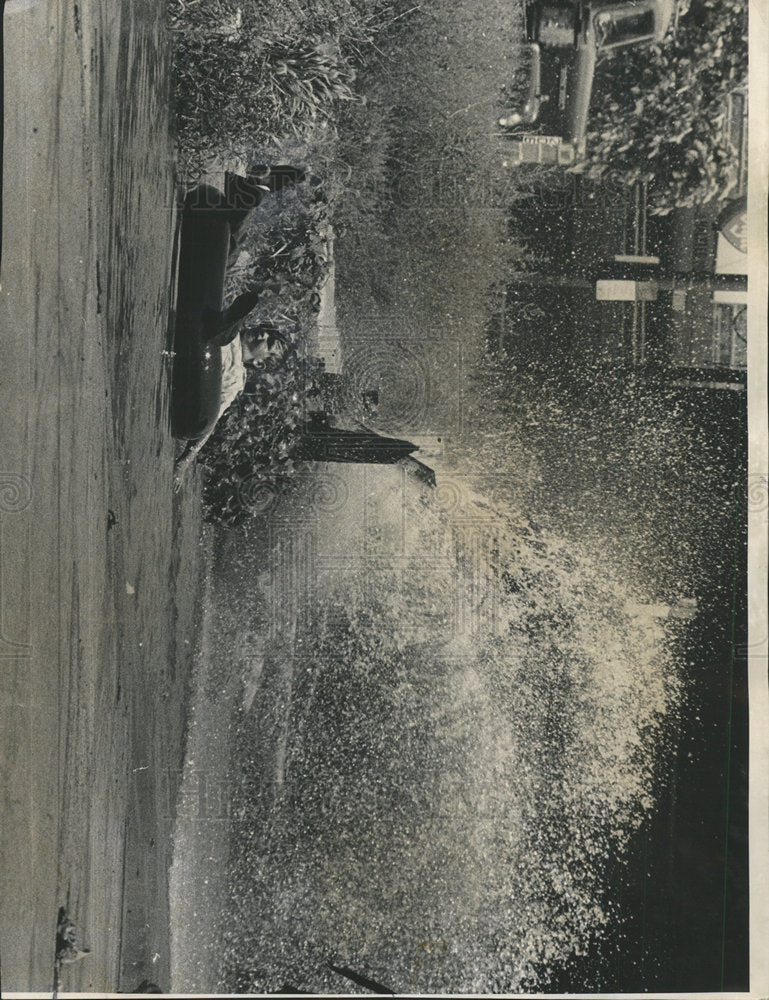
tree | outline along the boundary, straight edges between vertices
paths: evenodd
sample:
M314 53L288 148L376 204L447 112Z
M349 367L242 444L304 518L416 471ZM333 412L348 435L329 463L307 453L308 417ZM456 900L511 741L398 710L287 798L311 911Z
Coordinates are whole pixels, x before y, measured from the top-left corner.
M653 214L666 214L676 207L688 207L728 196L738 178L739 157L725 132L728 95L746 84L748 61L748 0L693 0L690 9L680 18L672 36L660 45L619 50L602 65L596 88L585 162L578 169L592 178L615 177L628 186L640 181L649 181L649 207Z

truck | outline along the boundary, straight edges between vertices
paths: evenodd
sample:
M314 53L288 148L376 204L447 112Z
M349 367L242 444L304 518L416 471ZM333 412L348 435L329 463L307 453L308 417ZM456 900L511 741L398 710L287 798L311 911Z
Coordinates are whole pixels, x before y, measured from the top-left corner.
M505 165L512 166L523 163L540 163L572 166L584 158L589 110L596 66L599 60L621 48L660 42L666 35L673 19L677 15L676 0L528 0L525 13L526 35L523 47L525 80L515 107L507 108L497 123L505 140Z

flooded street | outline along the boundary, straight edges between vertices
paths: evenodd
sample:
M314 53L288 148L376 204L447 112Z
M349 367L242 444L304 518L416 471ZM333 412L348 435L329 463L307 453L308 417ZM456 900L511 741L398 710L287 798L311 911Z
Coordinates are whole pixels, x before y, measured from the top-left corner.
M450 246L435 266L433 301L422 295L419 261L435 251L428 242L391 255L406 276L371 299L343 300L345 246L339 237L340 323L352 389L378 397L377 430L430 443L437 484L433 490L400 466L304 463L289 488L236 530L202 525L199 483L172 494L174 444L169 433L170 318L177 219L171 128L170 51L161 7L150 0L66 7L42 0L5 16L6 93L0 379L5 417L0 434L0 656L2 663L2 794L0 934L4 989L52 991L57 909L66 905L89 957L63 969L61 991L126 992L148 978L167 992L353 991L332 965L352 969L398 992L579 991L742 988L746 980L746 720L741 595L744 507L743 400L658 397L620 385L575 343L573 357L553 335L489 369L483 317L489 288L468 264L462 217L451 201L437 235ZM473 240L493 246L506 221L498 211L474 214Z
M168 317L175 216L168 85L169 53L160 8L150 3L56 5L44 2L5 14L5 133L2 300L4 430L2 434L3 757L3 823L0 856L4 887L1 919L4 989L51 990L57 908L67 906L89 958L64 970L61 988L105 991L133 987L144 977L167 979L166 842L173 783L181 747L186 679L175 649L188 639L196 588L197 500L192 493L174 513L171 486L173 446L168 430Z
M354 970L397 992L626 991L739 988L747 975L746 743L744 625L744 398L667 392L607 370L581 346L546 337L494 367L484 361L483 328L454 332L441 312L422 310L410 328L399 301L365 310L344 345L357 390L379 390L378 429L433 445L437 488L431 492L398 468L310 465L292 498L278 500L247 528L210 534L193 712L172 872L172 982L178 990L272 991L285 987L326 993L353 988L328 963Z

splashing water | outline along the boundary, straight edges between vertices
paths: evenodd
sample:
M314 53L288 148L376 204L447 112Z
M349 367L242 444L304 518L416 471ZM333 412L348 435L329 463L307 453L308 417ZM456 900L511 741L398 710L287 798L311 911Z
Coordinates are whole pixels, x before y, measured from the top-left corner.
M287 982L314 991L336 991L343 984L325 965L330 960L362 971L398 991L480 992L542 988L554 966L594 945L612 912L602 895L604 871L621 857L630 835L653 805L671 717L679 705L682 688L666 650L663 626L627 612L637 597L619 577L521 516L505 512L469 488L425 491L396 468L346 467L320 472L323 504L293 506L255 560L252 540L232 549L216 571L209 616L219 631L200 673L218 679L206 710L220 713L215 727L233 755L227 764L210 741L198 741L198 754L217 753L228 772L230 850L216 941L219 984L229 989L274 990ZM177 898L189 891L190 870L177 878ZM183 810L176 843L191 841ZM234 590L249 594L247 614L233 598ZM240 655L249 629L250 655ZM222 823L208 838L225 836Z

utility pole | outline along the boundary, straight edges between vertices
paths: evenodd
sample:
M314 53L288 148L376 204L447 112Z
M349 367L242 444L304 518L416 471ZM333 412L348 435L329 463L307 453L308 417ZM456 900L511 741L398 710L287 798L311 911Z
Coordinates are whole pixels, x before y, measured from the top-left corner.
M731 274L719 274L703 272L680 272L671 274L662 274L651 277L647 273L643 280L656 287L659 292L699 290L712 291L746 292L748 287L747 275Z
M590 290L594 287L595 279L587 276L554 274L539 272L517 271L510 275L511 282L515 284L525 284L540 287L583 289Z
M744 392L747 388L747 371L723 367L705 368L673 366L664 368L651 368L647 370L647 378L657 380L662 384L672 387L707 389L729 389L735 391Z
M615 280L633 281L637 284L651 286L652 290L665 292L699 290L746 292L748 287L747 275L731 274L717 274L705 272L677 272L660 274L652 271L647 264L642 271L637 267L625 267L621 269L622 275L602 273L575 275L554 274L539 272L517 271L509 275L513 284L524 284L546 288L566 288L592 290L598 281Z

